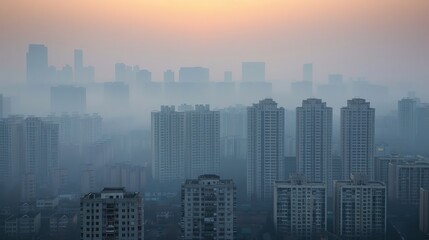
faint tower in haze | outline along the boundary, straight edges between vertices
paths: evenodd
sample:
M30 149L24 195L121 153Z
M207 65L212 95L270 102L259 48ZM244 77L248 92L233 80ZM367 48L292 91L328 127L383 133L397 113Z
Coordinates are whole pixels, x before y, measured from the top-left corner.
M48 73L49 69L48 62L48 49L45 45L39 44L30 44L28 50L26 54L26 64L27 82L32 84L36 84L45 83L48 81Z
M224 74L224 82L232 82L232 71L225 71Z
M175 80L174 71L170 70L166 70L165 72L164 70L164 82L174 82Z
M136 80L140 82L151 82L152 80L152 75L150 71L145 69L143 69L136 72Z
M74 67L75 75L74 73L75 81L80 82L93 82L95 77L95 72L94 67L90 66L84 66L83 63L83 50L79 49L75 49L74 52Z
M209 82L209 70L208 68L200 67L181 67L179 70L179 82Z
M313 64L311 63L307 63L303 65L303 81L305 81L312 82L313 80Z
M242 65L242 81L245 82L264 82L265 80L265 62L243 62Z
M419 100L415 98L405 98L398 101L398 133L400 137L402 149L404 153L411 153L414 147L417 133L417 107Z
M74 65L75 77L75 81L77 81L81 79L83 74L83 51L80 49L75 49L74 52Z

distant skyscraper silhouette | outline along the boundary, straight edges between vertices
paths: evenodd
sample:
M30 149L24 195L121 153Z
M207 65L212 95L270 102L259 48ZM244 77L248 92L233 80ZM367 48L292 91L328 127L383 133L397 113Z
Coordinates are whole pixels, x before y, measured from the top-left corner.
M284 180L285 176L284 155L284 131L285 113L284 108L278 107L276 102L271 99L265 99L257 103L247 109L248 144L247 149L248 153L247 166L247 195L249 199L259 200L272 199L273 195L273 188L275 180Z
M3 118L4 112L3 107L4 109L4 99L2 94L0 94L0 118Z
M208 68L200 67L181 67L179 71L179 81L182 82L208 82L209 80L209 70Z
M63 66L63 68L57 72L57 78L59 82L64 83L71 83L73 81L74 77L73 73L73 69L70 65L66 64L68 65Z
M75 71L74 78L75 76L75 81L82 82L93 82L95 77L95 74L94 67L90 66L84 66L83 59L83 50L79 49L75 49L74 52L74 63Z
M417 131L417 109L419 100L415 98L404 98L398 102L398 134L400 141L402 151L409 154L412 153L415 148L416 139Z
M307 63L303 65L303 81L307 81L312 82L313 80L313 64L311 63Z
M347 179L354 173L363 174L369 177L370 180L374 179L374 136L375 114L375 109L370 107L370 103L365 101L365 99L356 98L347 101L347 107L341 108L341 154L344 165L344 178Z
M232 71L225 71L224 74L224 82L232 82Z
M302 101L302 107L297 107L296 112L296 155L297 159L298 173L303 174L308 181L315 182L323 182L327 183L328 177L328 169L332 159L332 108L326 106L326 103L319 99L310 99L312 98Z
M243 62L242 65L242 81L247 82L256 82L265 81L265 62Z
M76 81L80 81L82 79L83 75L83 51L80 49L75 49L74 52L74 61L75 79Z
M165 72L164 70L164 82L174 82L175 80L174 71L170 70L166 70Z
M150 71L145 69L141 69L143 70L139 70L136 74L136 80L137 80L141 82L151 82L152 80L152 75Z
M39 44L30 44L26 55L27 73L27 82L33 84L37 84L44 83L48 82L48 49L46 46Z

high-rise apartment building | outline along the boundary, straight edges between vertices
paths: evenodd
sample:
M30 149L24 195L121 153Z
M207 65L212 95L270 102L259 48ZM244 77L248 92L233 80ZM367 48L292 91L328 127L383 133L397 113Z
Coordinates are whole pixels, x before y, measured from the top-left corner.
M278 235L285 236L292 236L304 238L314 237L318 236L327 230L327 192L326 185L320 182L307 182L302 175L296 175L291 177L289 181L277 181L274 186L274 224Z
M394 163L389 163L389 172L388 189L389 201L403 205L413 205L417 206L419 204L420 194L420 188L429 189L429 161L425 160L418 161L414 160L415 161L402 161Z
M383 237L386 231L386 202L387 198L386 188L383 183L374 181L368 181L366 176L359 174L352 174L351 180L334 181L334 210L333 214L334 220L334 233L338 235L341 239L377 239L377 237Z
M332 158L332 108L326 106L326 103L321 101L320 99L311 99L304 100L301 107L297 107L296 112L296 145L297 169L298 173L303 174L306 179L311 182L327 182L328 178L328 168Z
M232 240L236 231L235 219L236 197L236 190L235 185L232 180L224 180L216 175L203 175L195 179L188 179L182 186L181 194L182 204L182 238L187 240L206 239L219 239Z
M257 103L247 109L247 126L248 130L247 135L248 140L247 151L247 195L249 199L261 200L273 198L273 188L275 180L284 180L285 176L284 155L284 129L285 113L284 108L278 107L276 102L271 99L265 99Z
M156 112L152 112L151 116L152 152L152 175L155 180L162 182L172 182L186 179L185 178L185 113L175 111L175 106L161 106L161 111Z
M161 111L152 113L152 170L153 176L157 181L164 182L171 182L183 180L186 178L195 178L200 175L209 174L218 174L220 166L220 116L219 111L211 111L209 105L196 105L194 110L191 108L176 112L174 106L162 106Z
M194 111L185 111L185 176L188 178L196 178L201 175L208 174L219 174L220 166L220 115L219 111L211 111L209 105L196 105Z
M356 98L347 101L347 106L342 108L341 109L341 130L340 128L341 136L341 155L344 165L344 178L349 178L354 173L362 174L368 176L370 180L374 179L374 135L375 113L375 109L370 107L370 103L365 101L365 99Z
M104 188L101 192L93 193L94 192L88 193L85 196L81 198L80 207L81 240L98 240L105 239L118 240L122 239L133 240L144 240L144 225L143 200L138 192L126 192L124 188Z

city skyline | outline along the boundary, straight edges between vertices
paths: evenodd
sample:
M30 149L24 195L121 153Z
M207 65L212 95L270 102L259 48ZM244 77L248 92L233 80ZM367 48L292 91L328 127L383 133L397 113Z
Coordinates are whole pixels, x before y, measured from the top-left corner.
M208 240L283 239L366 240L426 240L429 236L429 49L426 45L429 41L429 1L425 0L303 0L128 0L124 1L110 0L5 0L0 5L0 197L0 239L123 240L203 239Z
M66 64L73 65L73 49L84 49L87 61L97 69L97 82L113 79L114 63L121 62L140 65L154 72L154 79L162 79L162 72L166 69L177 69L181 66L203 65L213 70L214 79L222 80L223 71L233 71L235 76L240 76L239 66L242 61L265 61L267 65L267 79L279 82L300 80L301 63L314 62L314 81L323 82L328 74L340 72L348 76L358 77L362 76L381 84L404 82L425 85L424 79L429 76L428 70L424 67L429 60L425 44L429 39L429 31L425 26L428 17L425 12L429 5L426 1L417 0L410 2L385 0L381 1L344 1L332 0L322 2L310 1L286 1L273 0L261 2L252 0L232 2L187 0L183 2L169 3L162 1L129 1L122 3L108 0L99 5L94 1L82 1L64 2L60 5L53 4L52 0L41 0L36 4L22 0L4 2L0 12L2 35L0 65L1 83L22 82L24 61L21 57L27 43L43 43L51 48L49 55L52 64L58 68ZM81 18L72 18L80 10ZM103 19L107 16L112 19L106 23ZM110 10L111 16L104 14ZM44 12L44 17L37 16ZM128 36L125 41L121 36Z

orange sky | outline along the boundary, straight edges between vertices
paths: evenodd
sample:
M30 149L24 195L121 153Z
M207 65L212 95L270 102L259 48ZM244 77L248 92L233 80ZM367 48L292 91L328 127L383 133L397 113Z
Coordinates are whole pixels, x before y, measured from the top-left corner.
M424 0L224 0L38 0L2 0L0 4L0 81L20 80L24 78L25 54L28 43L45 43L49 48L50 63L58 67L71 62L73 48L84 48L85 63L95 65L97 79L103 81L113 77L114 62L121 62L140 65L153 71L153 76L159 79L163 70L170 67L176 70L181 66L200 65L210 67L213 81L220 79L224 70L233 70L235 80L240 79L240 62L250 60L266 60L268 78L294 80L300 78L301 63L314 62L317 80L323 82L328 73L341 72L349 76L367 76L370 80L381 82L400 81L410 77L417 82L429 78L429 1Z

